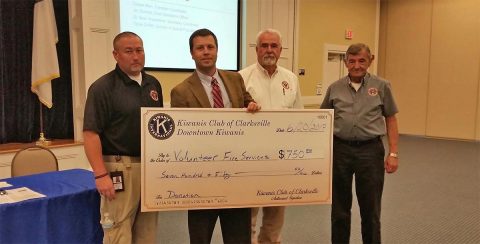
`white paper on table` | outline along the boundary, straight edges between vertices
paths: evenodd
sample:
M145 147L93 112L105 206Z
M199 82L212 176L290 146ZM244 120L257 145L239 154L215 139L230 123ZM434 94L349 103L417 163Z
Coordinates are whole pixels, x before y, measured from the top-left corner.
M8 187L12 186L11 185L4 181L0 181L0 188Z
M22 188L18 188L7 190L5 190L6 194L0 195L0 204L11 203L13 203L31 199L46 197L45 195L41 194L30 189L26 187L20 187Z

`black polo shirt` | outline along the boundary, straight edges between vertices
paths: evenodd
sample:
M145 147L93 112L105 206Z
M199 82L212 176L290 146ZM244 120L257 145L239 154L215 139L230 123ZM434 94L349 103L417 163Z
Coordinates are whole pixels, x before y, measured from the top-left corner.
M140 156L141 145L140 144L141 131L140 122L140 107L163 107L163 102L162 89L158 80L154 77L142 71L142 85L128 77L118 66L115 69L98 79L90 86L85 107L83 131L93 131L99 134L102 146L102 155L111 155Z

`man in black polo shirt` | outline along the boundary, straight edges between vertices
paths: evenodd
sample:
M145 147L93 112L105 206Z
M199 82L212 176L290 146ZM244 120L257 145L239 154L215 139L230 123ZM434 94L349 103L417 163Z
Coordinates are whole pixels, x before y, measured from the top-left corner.
M87 157L94 171L96 186L101 196L101 207L102 225L104 229L104 243L155 243L157 224L157 212L140 212L140 135L141 131L140 122L140 107L163 107L162 89L158 80L143 71L145 58L142 39L133 32L124 32L117 35L113 42L113 55L117 63L116 68L112 71L101 77L90 86L85 107L84 122L84 146Z
M332 225L332 243L349 243L350 233L352 198L352 185L353 175L355 175L355 185L360 212L363 243L381 243L380 220L381 201L384 181L384 172L391 173L396 172L398 165L398 132L396 116L398 110L394 101L389 82L376 76L369 74L367 70L374 58L367 45L360 43L351 45L346 52L345 62L349 75L333 83L328 89L320 108L335 110L334 129L333 162L333 182L331 219ZM381 137L387 135L390 152L384 161L385 152Z

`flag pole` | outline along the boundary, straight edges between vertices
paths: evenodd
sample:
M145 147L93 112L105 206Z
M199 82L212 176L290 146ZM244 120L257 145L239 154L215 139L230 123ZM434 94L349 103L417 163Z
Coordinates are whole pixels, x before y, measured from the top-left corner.
M39 100L40 116L40 134L39 138L36 142L36 145L45 146L49 145L51 142L45 138L43 126L43 115L42 108L42 104Z

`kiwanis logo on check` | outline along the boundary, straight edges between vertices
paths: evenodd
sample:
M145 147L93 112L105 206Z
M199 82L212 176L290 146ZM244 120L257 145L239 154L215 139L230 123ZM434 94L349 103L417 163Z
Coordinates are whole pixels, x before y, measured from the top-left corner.
M159 140L163 140L167 139L173 135L175 128L175 123L171 116L168 115L163 113L157 113L151 117L148 123L148 130L151 135L155 138Z

